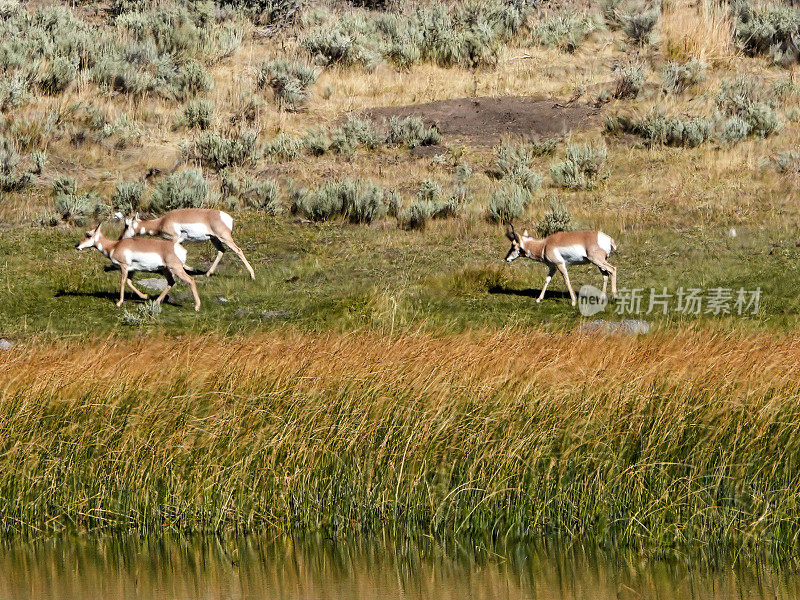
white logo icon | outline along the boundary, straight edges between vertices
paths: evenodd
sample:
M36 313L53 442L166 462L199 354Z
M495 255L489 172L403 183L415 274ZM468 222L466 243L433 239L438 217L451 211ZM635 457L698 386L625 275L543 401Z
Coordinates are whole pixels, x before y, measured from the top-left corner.
M580 288L578 295L578 308L581 315L589 317L605 310L608 303L608 298L601 290L591 285L585 285Z

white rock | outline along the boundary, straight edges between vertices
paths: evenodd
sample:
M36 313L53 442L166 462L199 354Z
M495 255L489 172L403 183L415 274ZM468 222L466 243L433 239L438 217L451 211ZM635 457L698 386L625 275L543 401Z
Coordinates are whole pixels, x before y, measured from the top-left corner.
M618 321L595 320L580 324L579 330L584 333L623 334L635 335L646 334L650 331L650 323L644 320L628 319Z
M146 278L135 282L150 289L155 290L162 291L167 287L167 283L166 279L160 278Z

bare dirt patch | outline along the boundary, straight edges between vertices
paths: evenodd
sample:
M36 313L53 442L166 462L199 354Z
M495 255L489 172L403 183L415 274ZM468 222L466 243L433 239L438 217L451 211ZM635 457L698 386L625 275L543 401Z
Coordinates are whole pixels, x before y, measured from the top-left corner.
M484 97L455 99L415 105L372 109L366 115L378 121L383 118L416 116L421 118L429 125L435 125L446 138L468 141L474 145L488 145L496 143L502 136L509 135L533 138L562 136L570 132L590 129L599 123L600 109L592 105L564 102L549 98L511 97Z

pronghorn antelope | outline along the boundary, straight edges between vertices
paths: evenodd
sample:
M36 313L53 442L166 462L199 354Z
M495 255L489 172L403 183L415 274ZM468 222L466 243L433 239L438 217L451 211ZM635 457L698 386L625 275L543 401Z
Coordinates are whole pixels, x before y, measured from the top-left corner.
M567 270L569 265L591 263L597 266L603 276L603 285L602 294L605 298L609 275L611 276L612 298L617 296L616 279L617 269L607 261L608 257L617 248L614 240L609 236L599 231L577 231L559 232L542 239L535 239L528 236L528 230L524 231L521 236L515 232L513 225L509 224L506 234L513 244L506 257L506 261L510 263L521 255L534 260L542 262L548 266L549 271L537 302L541 302L548 286L557 269L562 274L570 295L572 306L576 305L576 295L571 286Z
M227 246L242 260L252 279L256 279L254 272L241 249L235 243L231 234L233 223L232 217L225 212L213 209L189 208L187 209L175 209L157 218L149 220L142 220L137 213L131 218L124 218L125 228L121 238L130 238L136 235L156 235L179 241L211 241L217 250L217 255L205 276L211 276L217 267ZM122 213L117 213L117 218L122 218Z
M199 311L201 305L194 279L185 272L186 250L177 242L168 240L140 238L113 240L106 237L101 231L101 223L93 230L87 231L85 239L75 246L79 250L95 247L121 269L121 281L120 298L116 306L122 306L126 284L141 298L145 299L149 297L136 288L129 277L134 271L153 271L160 272L166 277L168 285L154 302L161 303L177 279L185 280L191 288L195 303L195 311Z

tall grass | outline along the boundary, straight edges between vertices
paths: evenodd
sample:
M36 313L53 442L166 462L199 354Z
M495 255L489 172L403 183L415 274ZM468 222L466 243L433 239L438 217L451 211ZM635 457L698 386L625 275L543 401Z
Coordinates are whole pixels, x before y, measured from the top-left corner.
M731 544L740 548L768 544L795 548L800 534L800 428L800 336L738 333L700 328L644 338L613 338L518 329L445 336L411 332L397 337L368 331L344 334L283 332L236 339L203 336L74 342L20 347L0 355L0 424L4 449L0 461L0 524L5 532L41 532L76 526L198 530L322 528L331 531L366 529L387 523L437 532L479 533L518 538L550 531L668 548L701 540L705 547Z
M729 60L737 53L734 41L734 20L730 11L724 6L720 6L707 0L695 3L684 0L678 0L667 5L662 16L661 29L661 44L664 52L670 58L684 61L692 59L719 64Z

